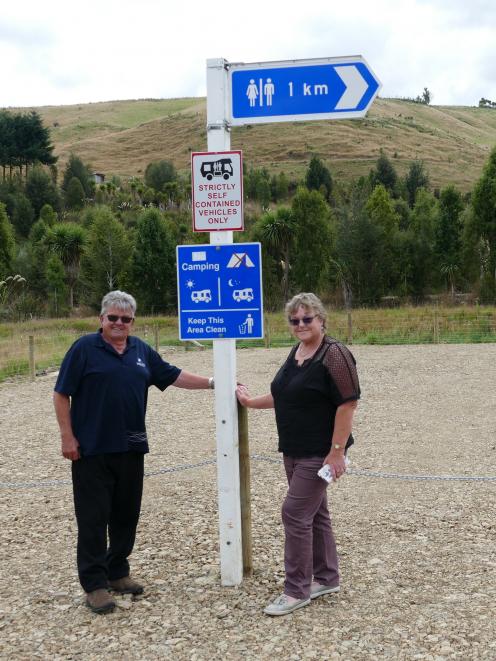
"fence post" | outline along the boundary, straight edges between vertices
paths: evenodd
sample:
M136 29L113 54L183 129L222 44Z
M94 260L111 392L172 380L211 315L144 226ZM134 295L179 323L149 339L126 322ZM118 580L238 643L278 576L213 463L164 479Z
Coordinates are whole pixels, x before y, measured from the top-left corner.
M433 327L434 335L434 343L439 343L439 325L438 312L436 309L434 312L434 329Z
M36 372L35 362L34 341L34 336L30 334L29 339L29 368L30 380L33 381L35 380Z
M159 328L158 324L155 324L154 329L154 335L155 349L158 353L159 351Z
M353 334L352 319L352 315L351 310L347 310L347 328L348 334L347 343L351 345L353 342Z
M250 466L247 407L242 407L238 401L238 430L239 452L240 486L241 528L241 533L243 568L243 577L249 577L253 574L252 553L251 507L250 492Z
M264 325L265 335L264 339L265 349L270 348L270 329L268 316L266 315L264 319Z

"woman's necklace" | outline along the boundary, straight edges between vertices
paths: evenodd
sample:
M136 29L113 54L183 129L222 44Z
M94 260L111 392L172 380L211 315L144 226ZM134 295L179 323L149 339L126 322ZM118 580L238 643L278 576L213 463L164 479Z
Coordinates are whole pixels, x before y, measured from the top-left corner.
M305 360L306 359L315 353L316 349L317 348L313 349L312 349L304 353L300 348L298 351L298 356L301 360Z
M298 359L303 361L310 357L311 356L317 351L320 346L322 342L322 340L320 340L318 345L314 347L309 349L305 352L302 351L301 346L302 348L302 343L299 345L297 353L298 353Z

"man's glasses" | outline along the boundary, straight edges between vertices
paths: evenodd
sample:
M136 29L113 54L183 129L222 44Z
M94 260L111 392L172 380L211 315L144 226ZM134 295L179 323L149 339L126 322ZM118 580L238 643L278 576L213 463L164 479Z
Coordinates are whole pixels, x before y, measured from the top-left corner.
M289 323L293 326L299 326L302 321L304 325L308 325L311 324L314 319L316 315L312 316L305 316L300 319L292 318L288 318Z
M133 321L133 317L127 316L122 316L111 314L106 314L108 321L112 322L116 322L121 319L122 323L127 324L131 323Z

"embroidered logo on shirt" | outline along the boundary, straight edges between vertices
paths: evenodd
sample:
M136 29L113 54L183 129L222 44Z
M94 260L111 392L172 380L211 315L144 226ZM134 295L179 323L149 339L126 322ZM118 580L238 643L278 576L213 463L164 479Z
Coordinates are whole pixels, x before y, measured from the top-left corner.
M129 444L133 444L146 443L147 441L147 436L146 432L137 432L127 431L126 433L127 439Z
M146 365L140 357L138 357L136 364L141 367L146 367Z

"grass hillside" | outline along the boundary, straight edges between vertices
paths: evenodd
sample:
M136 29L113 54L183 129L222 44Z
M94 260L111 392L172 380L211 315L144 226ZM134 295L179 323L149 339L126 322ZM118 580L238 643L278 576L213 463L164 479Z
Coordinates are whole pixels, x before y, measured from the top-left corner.
M243 149L245 166L265 167L276 172L282 170L291 176L301 176L313 154L317 154L327 163L335 177L344 181L369 172L382 148L393 161L399 174L403 174L411 161L416 158L424 159L434 188L453 183L464 191L469 191L480 175L491 148L496 145L496 110L471 107L426 106L395 99L377 99L364 120L304 122L258 125L232 128L231 149ZM36 108L50 129L61 169L71 151L97 170L109 175L142 176L149 162L165 158L171 160L180 171L186 172L189 168L190 151L206 151L206 102L204 98L117 101L68 106L51 106Z

